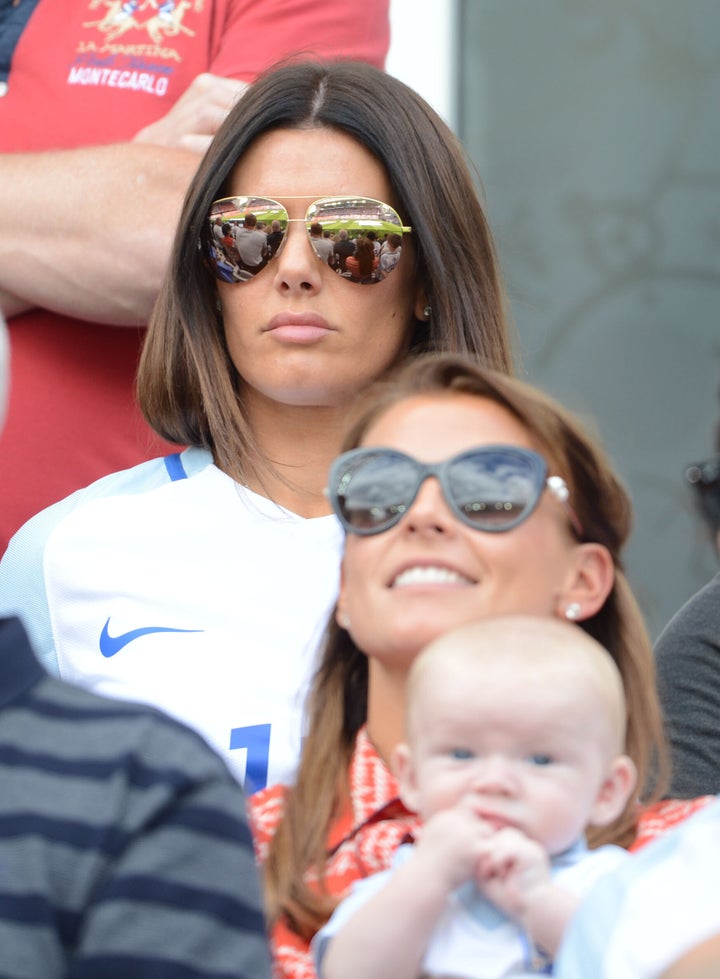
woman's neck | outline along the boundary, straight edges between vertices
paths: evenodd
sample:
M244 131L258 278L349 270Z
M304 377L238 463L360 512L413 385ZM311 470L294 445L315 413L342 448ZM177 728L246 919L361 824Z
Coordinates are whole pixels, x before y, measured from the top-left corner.
M328 471L331 462L339 452L347 409L288 406L265 402L261 405L252 405L248 411L250 426L262 457L247 472L247 484L250 489L270 499L299 516L310 518L329 514L332 510L325 494Z
M388 669L376 659L371 659L369 663L367 729L369 738L385 764L390 766L393 750L398 743L405 740L405 704L407 677L407 669Z

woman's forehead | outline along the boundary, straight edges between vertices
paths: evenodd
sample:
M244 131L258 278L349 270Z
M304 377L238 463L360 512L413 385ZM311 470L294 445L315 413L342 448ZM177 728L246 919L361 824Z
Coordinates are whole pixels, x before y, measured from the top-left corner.
M491 444L510 444L532 449L536 447L531 434L523 423L505 407L488 397L462 392L440 392L409 397L389 407L369 426L362 439L362 446L387 445L423 457L442 459L476 445Z
M359 142L347 134L335 129L322 127L309 129L275 129L264 133L252 143L234 167L230 181L230 194L257 194L277 199L307 197L306 205L318 197L345 194L371 197L392 203L390 182L384 165Z

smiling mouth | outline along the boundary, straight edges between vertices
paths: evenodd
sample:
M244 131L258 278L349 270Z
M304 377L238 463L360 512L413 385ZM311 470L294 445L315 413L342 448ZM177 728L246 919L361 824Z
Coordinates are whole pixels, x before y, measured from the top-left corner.
M404 570L395 577L391 583L390 587L394 588L418 585L473 585L477 582L459 573L446 567L434 566L414 566Z

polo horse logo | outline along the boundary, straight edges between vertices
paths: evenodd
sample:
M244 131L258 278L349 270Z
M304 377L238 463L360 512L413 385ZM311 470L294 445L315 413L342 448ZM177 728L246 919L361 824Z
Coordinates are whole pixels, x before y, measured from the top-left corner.
M193 6L193 0L146 0L142 4L140 0L91 0L89 10L95 10L102 6L106 8L105 15L100 19L83 23L84 28L95 27L105 35L109 43L129 30L146 30L151 40L158 45L167 37L174 37L182 33L192 37L197 33L184 25L183 21L187 10ZM136 14L141 13L149 8L156 12L143 23L137 19Z
M175 37L181 32L193 37L196 33L182 23L186 12L192 5L191 0L181 0L177 3L172 0L167 0L160 3L157 14L145 22L144 26L153 42L157 44L161 43L164 37Z
M96 9L100 6L105 6L107 10L104 17L98 20L83 23L84 27L95 27L106 35L106 39L110 41L133 28L139 29L141 25L134 17L139 7L139 0L91 0L90 9Z

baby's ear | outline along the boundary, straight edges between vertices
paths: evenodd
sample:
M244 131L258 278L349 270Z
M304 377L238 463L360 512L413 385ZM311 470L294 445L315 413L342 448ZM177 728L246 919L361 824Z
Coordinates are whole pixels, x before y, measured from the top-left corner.
M405 806L413 812L417 812L419 800L414 766L410 749L406 743L400 743L392 750L391 761L391 768L399 783L401 798Z
M589 821L592 826L604 826L609 824L621 814L636 785L637 777L637 771L634 763L627 755L620 755L614 759L597 795Z

